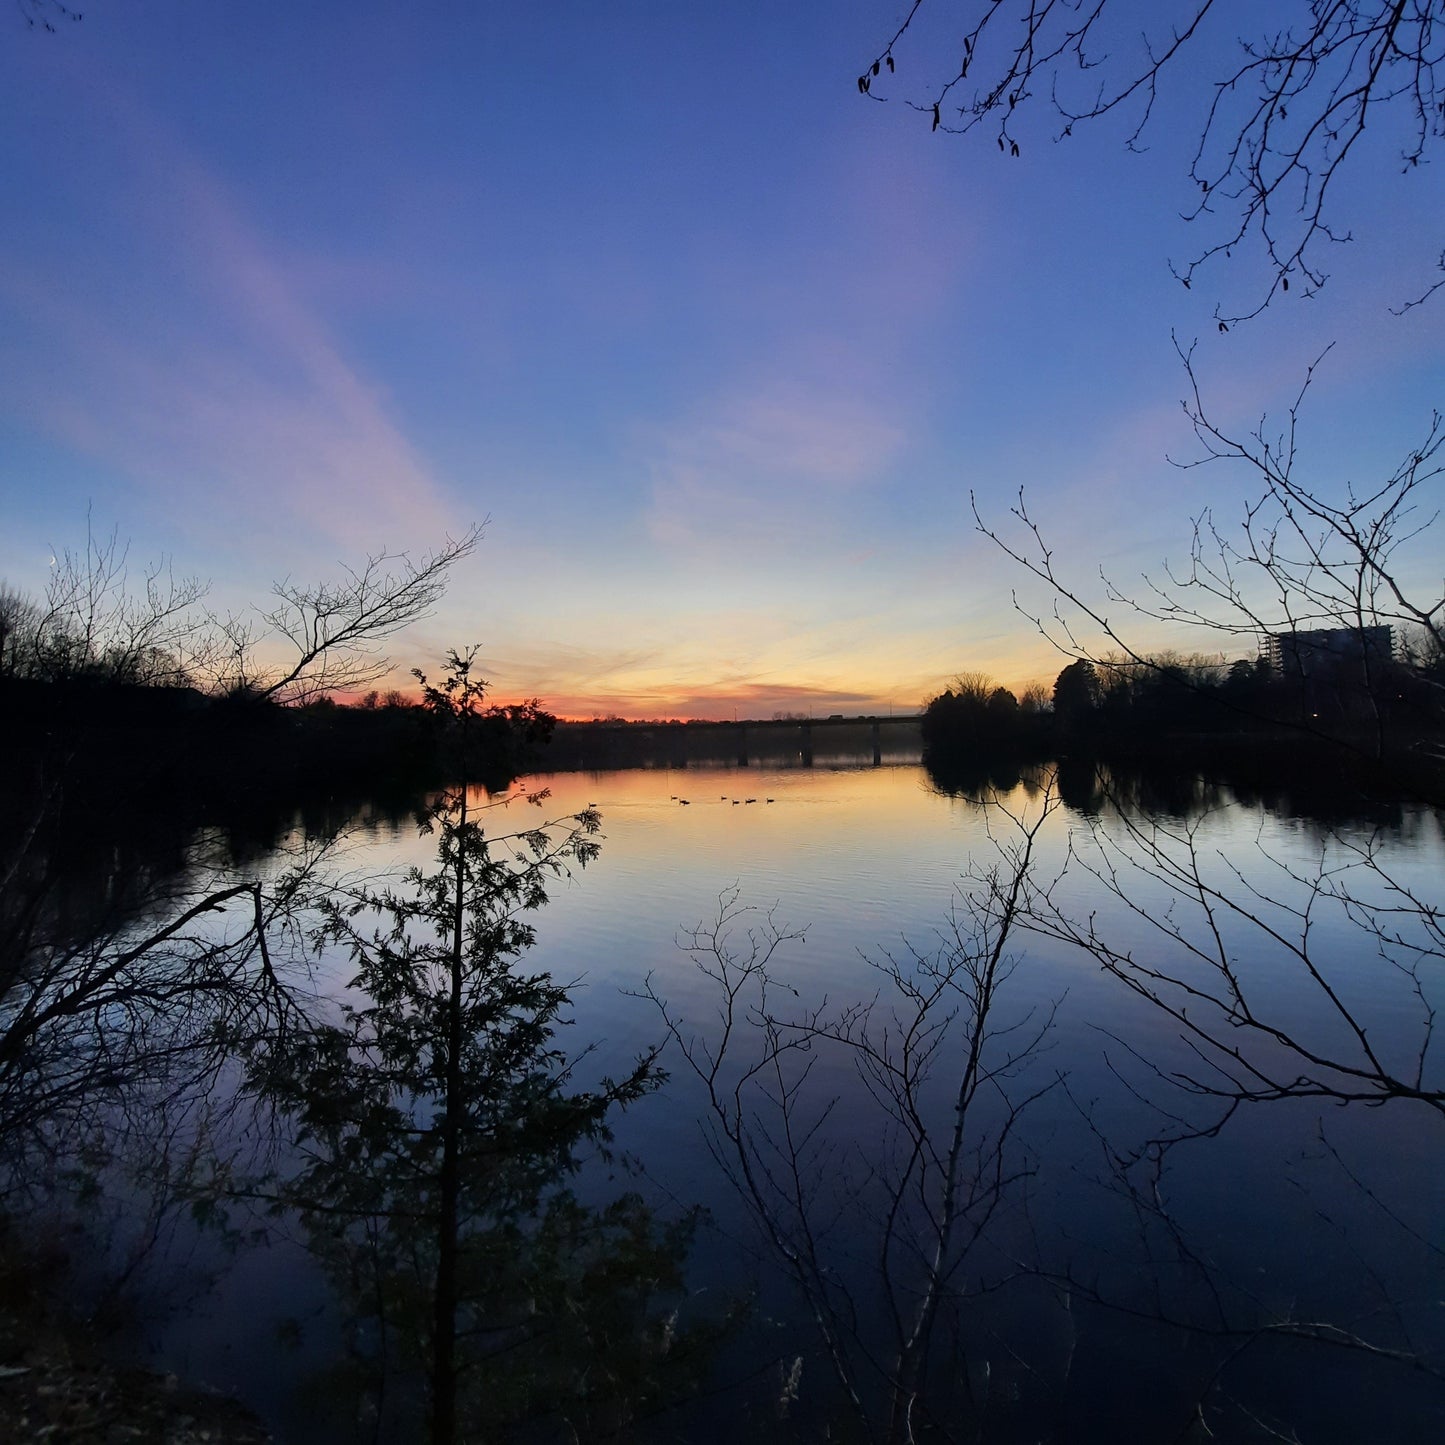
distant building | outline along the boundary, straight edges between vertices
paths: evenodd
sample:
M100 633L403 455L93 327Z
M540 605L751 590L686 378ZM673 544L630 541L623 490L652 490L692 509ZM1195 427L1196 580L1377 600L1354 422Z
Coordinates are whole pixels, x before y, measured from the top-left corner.
M1275 633L1267 636L1265 651L1271 666L1283 676L1319 679L1340 678L1347 674L1359 675L1362 669L1390 662L1393 657L1393 628L1387 624L1358 628L1331 628Z

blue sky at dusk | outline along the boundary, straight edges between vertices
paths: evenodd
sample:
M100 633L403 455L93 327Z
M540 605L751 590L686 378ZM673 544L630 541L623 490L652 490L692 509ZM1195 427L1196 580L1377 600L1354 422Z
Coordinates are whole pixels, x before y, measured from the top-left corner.
M1193 514L1235 517L1249 479L1217 468L1180 472L1165 459L1194 455L1170 331L1190 341L1213 413L1240 431L1290 403L1311 360L1334 342L1304 411L1305 464L1323 488L1389 473L1442 402L1445 296L1400 318L1388 311L1428 284L1441 243L1439 178L1401 175L1387 122L1344 175L1338 206L1357 238L1329 256L1330 284L1220 335L1212 311L1248 298L1263 273L1252 248L1209 268L1187 292L1168 271L1215 237L1179 220L1207 66L1269 6L1232 5L1163 102L1142 155L1126 151L1123 121L1101 121L1058 145L1046 108L1023 116L1018 159L998 153L990 134L950 138L897 98L874 104L854 84L907 9L896 0L723 4L327 5L94 1L79 24L32 31L12 6L0 28L0 578L38 594L54 551L115 526L137 560L169 554L178 570L210 578L218 607L258 602L277 577L322 578L378 549L419 551L486 518L485 542L456 574L443 607L391 648L400 671L477 640L500 699L537 695L562 713L638 716L911 709L962 668L1015 684L1052 677L1063 663L1014 608L1049 605L974 527L968 496L1001 524L1021 486L1064 567L1086 585L1101 566L1123 583L1187 553ZM948 72L946 6L899 49L895 98Z

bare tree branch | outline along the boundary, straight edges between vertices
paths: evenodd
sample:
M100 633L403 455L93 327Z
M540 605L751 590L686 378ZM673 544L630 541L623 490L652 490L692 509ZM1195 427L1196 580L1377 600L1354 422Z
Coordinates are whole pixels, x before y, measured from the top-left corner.
M332 582L308 585L285 579L272 589L279 605L259 613L258 622L232 618L223 625L231 657L217 679L226 689L289 703L304 702L326 693L362 687L384 675L388 666L376 646L430 611L443 595L451 569L475 550L485 524L480 524L415 560L404 554L376 553ZM273 640L284 644L293 652L290 661L268 668L257 655Z
M1261 248L1270 272L1262 293L1240 311L1215 310L1222 328L1257 315L1292 283L1308 296L1324 285L1323 248L1351 237L1333 218L1337 183L1370 123L1387 111L1398 131L1400 169L1411 172L1426 164L1445 131L1441 67L1445 57L1445 12L1439 0L1294 0L1282 20L1254 21L1260 30L1237 38L1238 59L1216 76L1187 172L1198 197L1183 219L1215 226L1214 236L1172 273L1188 288L1206 264L1249 242ZM1021 155L1015 119L1045 95L1064 139L1079 125L1119 113L1130 125L1126 145L1142 148L1164 86L1203 42L1230 22L1220 0L1179 0L1137 7L1120 0L924 0L914 0L897 30L858 79L859 92L881 101L887 74L938 71L911 41L925 11L950 33L951 46L939 80L893 80L908 105L929 118L932 129L964 134L987 127L1002 153Z
M1391 746L1382 701L1389 669L1438 694L1445 686L1445 594L1421 593L1420 579L1438 511L1430 498L1445 469L1445 421L1433 412L1423 436L1385 475L1348 488L1334 501L1296 475L1302 410L1320 362L1313 364L1277 431L1264 420L1245 437L1226 431L1209 416L1189 349L1175 342L1190 388L1182 409L1202 447L1202 456L1175 465L1186 469L1224 464L1254 477L1257 487L1233 530L1225 530L1209 508L1195 518L1187 565L1142 578L1134 589L1100 572L1093 595L1065 573L1021 492L1009 513L1017 524L1010 534L984 519L971 493L975 523L982 534L1054 595L1048 616L1014 605L1063 654L1115 672L1129 668L1158 672L1166 664L1138 641L1137 623L1193 627L1217 640L1258 650L1272 637L1325 629L1357 638L1358 702L1369 711L1368 726L1358 738L1305 710L1272 721L1335 747L1381 758ZM1397 649L1369 645L1373 628L1390 628L1402 645Z
M985 1253L995 1222L1017 1207L1034 1167L1015 1139L1019 1119L1056 1081L1019 1082L1045 1041L1054 1010L1004 1016L998 998L1015 966L1008 949L1029 893L1028 877L1036 840L1059 804L1046 794L1033 817L1009 817L1018 837L1002 843L998 866L973 874L936 949L874 960L880 991L872 998L844 1005L804 1004L774 965L778 949L803 937L777 924L773 914L743 904L736 886L721 895L716 919L684 933L679 941L714 992L717 1014L710 1030L695 1033L648 981L641 994L658 1008L671 1044L706 1094L706 1144L762 1234L769 1253L800 1293L843 1396L869 1438L900 1443L942 1423L950 1408L926 1375L946 1314L1006 1281L990 1273ZM834 1129L835 1098L819 1097L810 1080L816 1063L828 1057L850 1061L874 1119L851 1118L846 1139Z

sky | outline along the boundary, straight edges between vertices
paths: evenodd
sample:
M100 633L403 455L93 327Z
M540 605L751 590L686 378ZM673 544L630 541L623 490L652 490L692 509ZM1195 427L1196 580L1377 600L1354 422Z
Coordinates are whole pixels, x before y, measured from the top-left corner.
M1171 466L1199 453L1179 404L1188 386L1171 338L1189 344L1213 415L1241 432L1289 406L1311 361L1332 344L1305 404L1301 464L1325 491L1385 475L1424 434L1445 390L1445 296L1396 318L1390 311L1428 284L1440 249L1441 186L1428 166L1403 176L1388 121L1358 151L1338 197L1354 241L1331 251L1324 291L1280 297L1261 317L1220 334L1212 315L1256 294L1263 271L1249 246L1183 288L1168 269L1218 237L1181 218L1207 77L1260 7L1227 5L1132 153L1118 120L1080 128L1064 142L1046 108L1022 108L1017 159L984 135L949 136L902 102L949 72L960 0L942 0L902 43L888 100L861 97L856 78L898 27L902 0L743 0L712 6L558 0L522 5L91 0L80 23L30 29L20 6L0 7L0 580L38 595L57 551L114 530L138 565L154 558L207 580L218 609L261 605L276 580L321 581L379 551L421 553L481 522L485 537L433 614L390 643L394 682L475 641L499 702L535 696L563 716L713 716L914 710L963 669L1015 686L1052 678L1066 661L1030 620L1054 603L978 529L972 509L1005 530L1021 490L1064 575L1100 598L1101 572L1128 593L1186 557L1195 515L1236 521L1252 484L1244 473ZM1139 647L1230 648L1235 643L1128 620Z

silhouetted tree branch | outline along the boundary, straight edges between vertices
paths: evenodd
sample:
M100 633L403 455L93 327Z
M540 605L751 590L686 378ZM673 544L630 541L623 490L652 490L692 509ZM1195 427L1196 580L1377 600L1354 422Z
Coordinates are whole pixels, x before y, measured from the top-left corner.
M1255 633L1337 627L1357 631L1382 624L1418 628L1428 636L1437 653L1445 649L1445 599L1420 598L1411 591L1399 552L1424 536L1439 515L1429 498L1430 488L1445 472L1440 460L1445 431L1439 411L1433 412L1425 435L1387 476L1349 488L1337 503L1295 477L1301 410L1320 361L1311 365L1281 429L1271 434L1264 423L1245 438L1229 435L1209 417L1192 362L1192 350L1176 343L1192 392L1183 409L1204 452L1200 458L1177 464L1186 470L1220 462L1240 464L1255 475L1261 493L1247 506L1236 540L1222 536L1207 511L1197 524L1188 573L1167 578L1176 595L1155 588L1160 606L1144 615L1217 629L1231 612L1235 630ZM1176 599L1183 591L1202 598L1196 606Z
M707 1145L764 1238L769 1254L802 1296L843 1398L868 1439L902 1442L957 1418L959 1385L967 1364L955 1357L930 1381L927 1365L940 1349L944 1317L1013 1276L1012 1262L989 1253L999 1217L1017 1209L1033 1166L1015 1139L1020 1118L1055 1081L1019 1083L1050 1029L1052 1009L1004 1014L1000 999L1015 965L1009 950L1027 891L1033 848L1057 802L1046 795L1035 817L1015 819L1019 836L1003 844L999 866L973 875L936 950L877 960L879 992L873 999L836 1006L802 1004L774 962L780 948L803 937L743 902L736 886L722 894L716 918L685 933L679 941L712 989L717 1020L701 1033L674 1010L650 976L642 993L660 1012L672 1046L705 1092ZM837 1099L817 1095L812 1070L835 1061L850 1062L871 1116L850 1115L843 1138L832 1128Z
M1199 192L1185 220L1217 223L1216 236L1173 273L1188 288L1206 263L1251 240L1262 248L1271 272L1262 296L1241 312L1215 312L1222 326L1256 315L1292 283L1310 295L1328 280L1320 254L1325 244L1350 239L1334 218L1336 185L1368 125L1386 111L1399 134L1399 166L1408 171L1424 166L1445 132L1445 103L1439 70L1445 57L1445 12L1439 0L1299 0L1236 20L1221 0L1174 0L1167 4L1129 5L1123 0L914 0L894 34L858 79L859 91L877 100L897 91L939 131L990 130L1001 152L1020 156L1017 117L1046 97L1063 140L1082 124L1116 114L1126 118L1129 148L1142 148L1164 86L1209 37L1233 23L1259 27L1237 38L1237 56L1216 74L1187 173ZM929 45L948 46L941 65L921 49ZM927 38L918 38L926 20L935 26Z
M1134 1101L1156 1115L1148 1139L1126 1147L1095 1130L1113 1192L1135 1213L1144 1277L1178 1282L1180 1295L1140 1301L1065 1271L1058 1278L1082 1297L1250 1349L1270 1341L1313 1342L1439 1374L1439 1346L1411 1328L1409 1300L1381 1281L1371 1319L1337 1319L1267 1304L1240 1282L1223 1280L1171 1210L1165 1166L1180 1147L1217 1138L1255 1109L1384 1108L1417 1124L1421 1158L1436 1160L1445 1141L1445 1077L1434 1030L1445 980L1445 916L1435 887L1373 833L1325 830L1312 865L1258 840L1252 850L1211 841L1213 815L1186 820L1119 794L1114 766L1102 762L1087 820L1072 830L1065 865L1052 881L1034 877L1018 927L1078 950L1165 1025L1153 1037L1103 1026L1109 1068ZM1302 415L1313 367L1281 424L1239 435L1210 416L1188 349L1178 348L1190 383L1184 409L1203 454L1181 465L1241 468L1257 484L1233 529L1206 512L1195 521L1188 564L1128 588L1100 572L1093 588L1077 582L1021 494L1004 529L974 514L980 531L1054 596L1051 611L1018 607L1072 662L1060 675L1055 709L1106 717L1109 693L1121 681L1174 680L1256 720L1244 744L1286 738L1291 752L1371 799L1441 801L1441 629L1445 614L1431 542L1443 439L1439 415L1432 415L1422 441L1380 477L1330 493L1303 480ZM1281 667L1244 658L1220 681L1144 648L1146 628L1184 625L1232 643L1272 640ZM1292 679L1302 701L1312 697L1310 637L1342 643L1317 666L1360 704L1340 719L1260 708L1259 698ZM1336 1157L1377 1223L1427 1249L1378 1181ZM1173 768L1191 773L1202 766L1189 739L1174 741ZM1084 912L1076 903L1079 874L1103 903ZM1384 627L1411 640L1396 658L1376 633ZM1104 722L1075 744L1107 749ZM1400 697L1410 691L1420 706L1402 727Z
M481 524L414 559L406 554L375 553L331 582L305 584L286 579L272 586L276 606L220 618L203 606L209 587L196 578L176 578L166 558L142 570L137 588L125 547L114 531L102 541L90 533L83 552L62 551L54 563L43 602L36 603L9 586L0 591L0 676L47 682L90 680L154 686L194 685L215 693L300 704L337 691L363 687L388 671L378 646L430 611L443 596L452 568L473 553L484 531Z
M1361 717L1340 725L1303 707L1290 716L1272 714L1271 721L1338 748L1380 758L1393 746L1386 703L1400 677L1438 696L1445 681L1439 662L1445 654L1445 600L1425 572L1431 529L1438 515L1430 500L1431 487L1444 475L1445 426L1434 412L1423 437L1385 476L1349 487L1335 500L1296 476L1301 411L1317 367L1311 367L1280 429L1271 431L1266 420L1247 436L1234 436L1212 420L1202 397L1190 350L1176 344L1191 388L1184 410L1204 454L1175 466L1234 465L1258 483L1235 528L1225 529L1208 509L1195 519L1187 567L1144 578L1135 591L1100 572L1096 597L1067 574L1021 492L1010 512L1017 525L1008 535L982 517L976 496L971 498L977 529L1056 597L1049 616L1018 608L1064 655L1090 661L1101 677L1121 667L1159 673L1161 656L1143 649L1130 622L1185 625L1236 645L1244 639L1256 650L1273 637L1330 630L1357 640L1336 672L1353 686ZM1372 634L1381 627L1392 628L1402 645L1397 657ZM1428 745L1416 724L1404 732L1404 742ZM1248 710L1236 694L1222 701ZM1103 655L1099 638L1116 653Z
M64 548L53 560L43 600L36 603L8 586L0 600L0 677L56 682L90 679L131 684L173 686L187 683L208 658L214 633L213 621L202 605L209 588L196 577L177 578L166 558L140 571L138 587L130 566L128 545L121 544L114 529L105 539L94 536L87 516L85 547L79 552Z
M0 938L0 1146L6 1169L13 1171L34 1147L49 1151L59 1139L114 1135L129 1109L184 1107L204 1095L237 1050L260 1036L279 1036L300 1023L309 1006L309 981L290 967L291 948L279 962L273 950L294 928L299 891L320 865L327 849L314 845L273 881L246 880L208 887L184 880L177 886L142 876L112 879L114 893L102 916L76 919L67 915L63 882L38 846L47 821L42 815L20 845L41 855L38 871L16 856L7 859Z
M1414 1101L1445 1117L1445 1074L1434 1050L1434 1028L1445 957L1445 922L1429 898L1385 862L1376 842L1336 838L1322 850L1318 868L1307 875L1258 846L1259 873L1200 844L1201 825L1122 817L1112 826L1074 832L1067 867L1083 869L1155 942L1149 948L1118 942L1119 924L1094 913L1080 920L1055 898L1059 883L1034 891L1023 927L1083 948L1105 971L1169 1017L1192 1062L1167 1070L1169 1086L1228 1106L1296 1098L1377 1104ZM1344 959L1332 958L1322 939L1343 926L1355 943ZM1387 1032L1372 1022L1383 998L1390 999L1391 1026ZM1374 972L1373 986L1362 996L1358 979L1362 964Z
M1119 825L1076 832L1069 866L1083 868L1125 911L1153 931L1160 947L1144 953L1113 940L1114 920L1072 919L1046 888L1035 893L1024 924L1076 945L1172 1021L1198 1065L1171 1081L1198 1094L1237 1104L1302 1097L1374 1103L1412 1100L1440 1112L1445 1088L1433 1051L1433 1026L1445 957L1440 908L1432 895L1391 870L1374 843L1339 836L1322 851L1317 870L1306 876L1260 847L1252 868L1199 849L1198 826L1142 817L1121 807ZM1235 531L1225 534L1207 511L1195 523L1189 568L1146 584L1141 598L1101 575L1102 602L1067 579L1021 495L1012 512L1018 528L1007 537L975 514L981 532L1057 597L1051 617L1026 614L1064 652L1106 679L1111 669L1158 670L1160 662L1140 648L1113 609L1123 607L1132 621L1182 623L1221 635L1254 639L1324 628L1361 639L1356 660L1373 713L1367 740L1306 717L1291 724L1322 750L1319 756L1386 753L1380 677L1388 663L1366 646L1371 628L1409 624L1440 654L1445 601L1415 591L1420 553L1436 516L1425 497L1441 474L1442 420L1433 415L1425 439L1388 475L1333 500L1296 478L1300 410L1315 371L1311 369L1278 434L1262 425L1239 440L1209 419L1188 351L1180 349L1191 391L1183 407L1205 454L1189 466L1226 463L1245 468L1260 484ZM1389 1051L1366 1024L1361 1001L1342 992L1337 969L1359 969L1369 959L1380 989L1396 989L1415 1004L1412 1043L1401 1057L1398 1027ZM1320 951L1319 928L1325 914L1357 941L1350 960L1333 968ZM1241 957L1263 959L1290 978L1284 993L1262 996L1258 967L1242 965ZM1438 777L1412 771L1407 787L1438 798ZM1085 639L1085 627L1120 651L1112 660ZM1439 679L1430 667L1418 669L1422 682L1438 689Z
M310 585L284 580L272 588L279 605L252 618L230 618L222 625L226 657L217 670L217 680L223 689L288 703L303 702L337 690L362 688L385 674L389 664L378 654L377 645L429 612L444 593L451 569L474 551L483 531L477 524L458 537L414 560L405 554L376 553L332 582ZM261 656L278 643L291 651L290 659L270 666Z
M61 23L75 23L83 20L83 13L66 5L60 0L16 0L18 10L27 27L53 34Z

